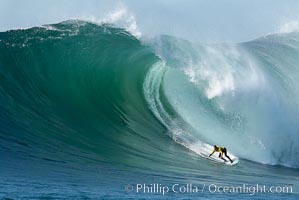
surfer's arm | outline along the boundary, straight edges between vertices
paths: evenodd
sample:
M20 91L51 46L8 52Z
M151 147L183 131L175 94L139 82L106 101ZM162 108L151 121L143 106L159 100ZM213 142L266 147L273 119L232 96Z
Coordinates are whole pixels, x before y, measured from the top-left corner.
M209 156L210 157L215 151L214 149Z

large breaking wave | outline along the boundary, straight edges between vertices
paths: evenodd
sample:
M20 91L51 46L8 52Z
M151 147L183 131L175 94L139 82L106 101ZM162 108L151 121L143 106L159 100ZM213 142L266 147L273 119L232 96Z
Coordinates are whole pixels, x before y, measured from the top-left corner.
M99 161L127 163L142 166L163 164L162 160L174 158L165 145L168 137L201 155L207 155L211 144L225 145L235 155L241 158L265 164L299 167L299 139L298 110L299 92L297 85L299 77L299 33L275 34L246 43L234 44L196 44L169 36L162 36L152 40L142 42L122 29L80 21L68 21L62 23L29 29L4 32L0 34L0 100L1 104L0 121L0 145L4 152L16 152L16 150L35 157L60 161L74 158L74 148L78 152L87 151ZM82 158L75 157L83 162Z

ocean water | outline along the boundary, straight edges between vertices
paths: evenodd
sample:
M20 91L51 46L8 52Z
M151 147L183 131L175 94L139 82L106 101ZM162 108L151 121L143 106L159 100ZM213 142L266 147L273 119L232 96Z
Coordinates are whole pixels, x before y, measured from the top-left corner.
M162 35L152 39L139 39L123 29L107 24L100 25L78 20L73 20L60 23L27 29L0 32L0 198L5 199L298 199L299 195L299 87L299 32L277 33L244 43L232 44L207 44L195 43L167 35ZM227 147L230 155L238 160L237 164L231 166L207 158L214 144Z

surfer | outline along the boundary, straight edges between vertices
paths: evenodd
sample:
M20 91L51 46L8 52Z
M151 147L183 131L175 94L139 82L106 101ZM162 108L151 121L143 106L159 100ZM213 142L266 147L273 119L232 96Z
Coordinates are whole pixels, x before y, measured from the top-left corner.
M229 156L227 154L227 149L224 147L219 147L215 145L214 144L214 149L210 155L209 154L209 158L214 152L219 152L219 158L223 159L226 163L227 160L223 158L223 154L229 159L232 164L233 162Z

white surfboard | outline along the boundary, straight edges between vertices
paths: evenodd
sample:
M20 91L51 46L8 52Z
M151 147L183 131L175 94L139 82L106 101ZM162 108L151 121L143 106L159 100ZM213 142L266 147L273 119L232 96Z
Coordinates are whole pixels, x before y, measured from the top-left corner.
M225 161L222 159L218 157L217 152L215 153L210 157L207 156L206 158L209 160L213 161L214 162L220 163L228 165L234 165L238 163L239 161L239 159L228 154L231 158L233 162L232 164L229 160L229 159L224 156L224 159L227 161Z

